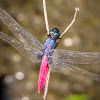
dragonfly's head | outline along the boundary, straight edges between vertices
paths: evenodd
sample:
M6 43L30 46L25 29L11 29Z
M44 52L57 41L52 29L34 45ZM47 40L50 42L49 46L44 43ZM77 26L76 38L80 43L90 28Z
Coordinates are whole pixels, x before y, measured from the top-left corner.
M56 37L54 38L59 38L60 34L58 29L56 28L52 29L50 29L49 33L51 34L49 35Z

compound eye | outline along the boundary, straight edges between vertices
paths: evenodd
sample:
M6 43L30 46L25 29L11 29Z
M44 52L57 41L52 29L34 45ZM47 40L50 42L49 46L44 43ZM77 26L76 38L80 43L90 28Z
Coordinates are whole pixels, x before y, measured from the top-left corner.
M53 30L52 32L51 30L50 34L54 34Z
M54 32L58 32L60 31L56 28L54 28Z
M52 34L54 33L54 29L50 29L49 33Z
M58 33L54 33L55 37L57 34Z

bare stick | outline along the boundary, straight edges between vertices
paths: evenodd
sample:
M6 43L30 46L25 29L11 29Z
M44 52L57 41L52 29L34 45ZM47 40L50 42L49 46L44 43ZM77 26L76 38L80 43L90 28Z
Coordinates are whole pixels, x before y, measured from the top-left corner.
M50 76L50 72L51 72L49 67L48 73L46 79L45 88L43 98L43 100L46 100L46 97L48 89L48 85Z
M61 35L59 38L60 38L59 40L58 38L57 44L59 41L63 36L65 34L75 21L77 13L78 10L79 12L79 7L76 7L75 10L76 10L74 16L73 20L72 21L69 25Z
M46 27L47 33L49 36L49 27L47 15L46 5L46 1L44 0L43 0L43 4L44 14Z

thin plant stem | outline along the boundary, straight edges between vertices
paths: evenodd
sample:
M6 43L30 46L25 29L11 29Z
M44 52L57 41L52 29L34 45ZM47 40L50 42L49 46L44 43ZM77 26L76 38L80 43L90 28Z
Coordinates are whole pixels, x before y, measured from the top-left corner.
M49 67L48 73L46 79L45 88L43 98L43 100L46 100L47 90L48 92L48 86L50 77L50 73L51 71Z
M46 1L44 0L43 0L43 4L44 14L46 27L47 33L49 36L49 27L47 15L46 5Z
M68 30L73 24L75 21L78 10L79 12L79 7L77 7L76 6L75 11L74 17L72 21L69 25L60 36L57 42L57 44L60 40Z

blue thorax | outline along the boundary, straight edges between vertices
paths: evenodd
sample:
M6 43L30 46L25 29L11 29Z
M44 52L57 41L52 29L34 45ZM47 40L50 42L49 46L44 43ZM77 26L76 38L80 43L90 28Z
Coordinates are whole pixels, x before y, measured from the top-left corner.
M56 48L57 44L57 39L59 38L60 34L58 29L57 28L53 28L55 29L51 29L49 32L49 35L44 44L43 49L43 54L47 56L51 55L51 52L54 51L52 50Z
M51 36L47 38L44 44L43 49L47 49L46 48L50 49L54 49L56 47L57 43L55 38L52 38Z
M55 49L57 45L56 38L53 36L48 36L48 37L45 42L43 48L44 55L50 55L47 53L49 53L53 50L51 49Z
M49 33L48 38L46 40L43 47L41 52L38 54L38 58L41 59L43 55L49 56L48 57L50 60L50 56L54 53L53 52L57 45L57 41L60 35L59 30L56 28L52 29L49 31Z

